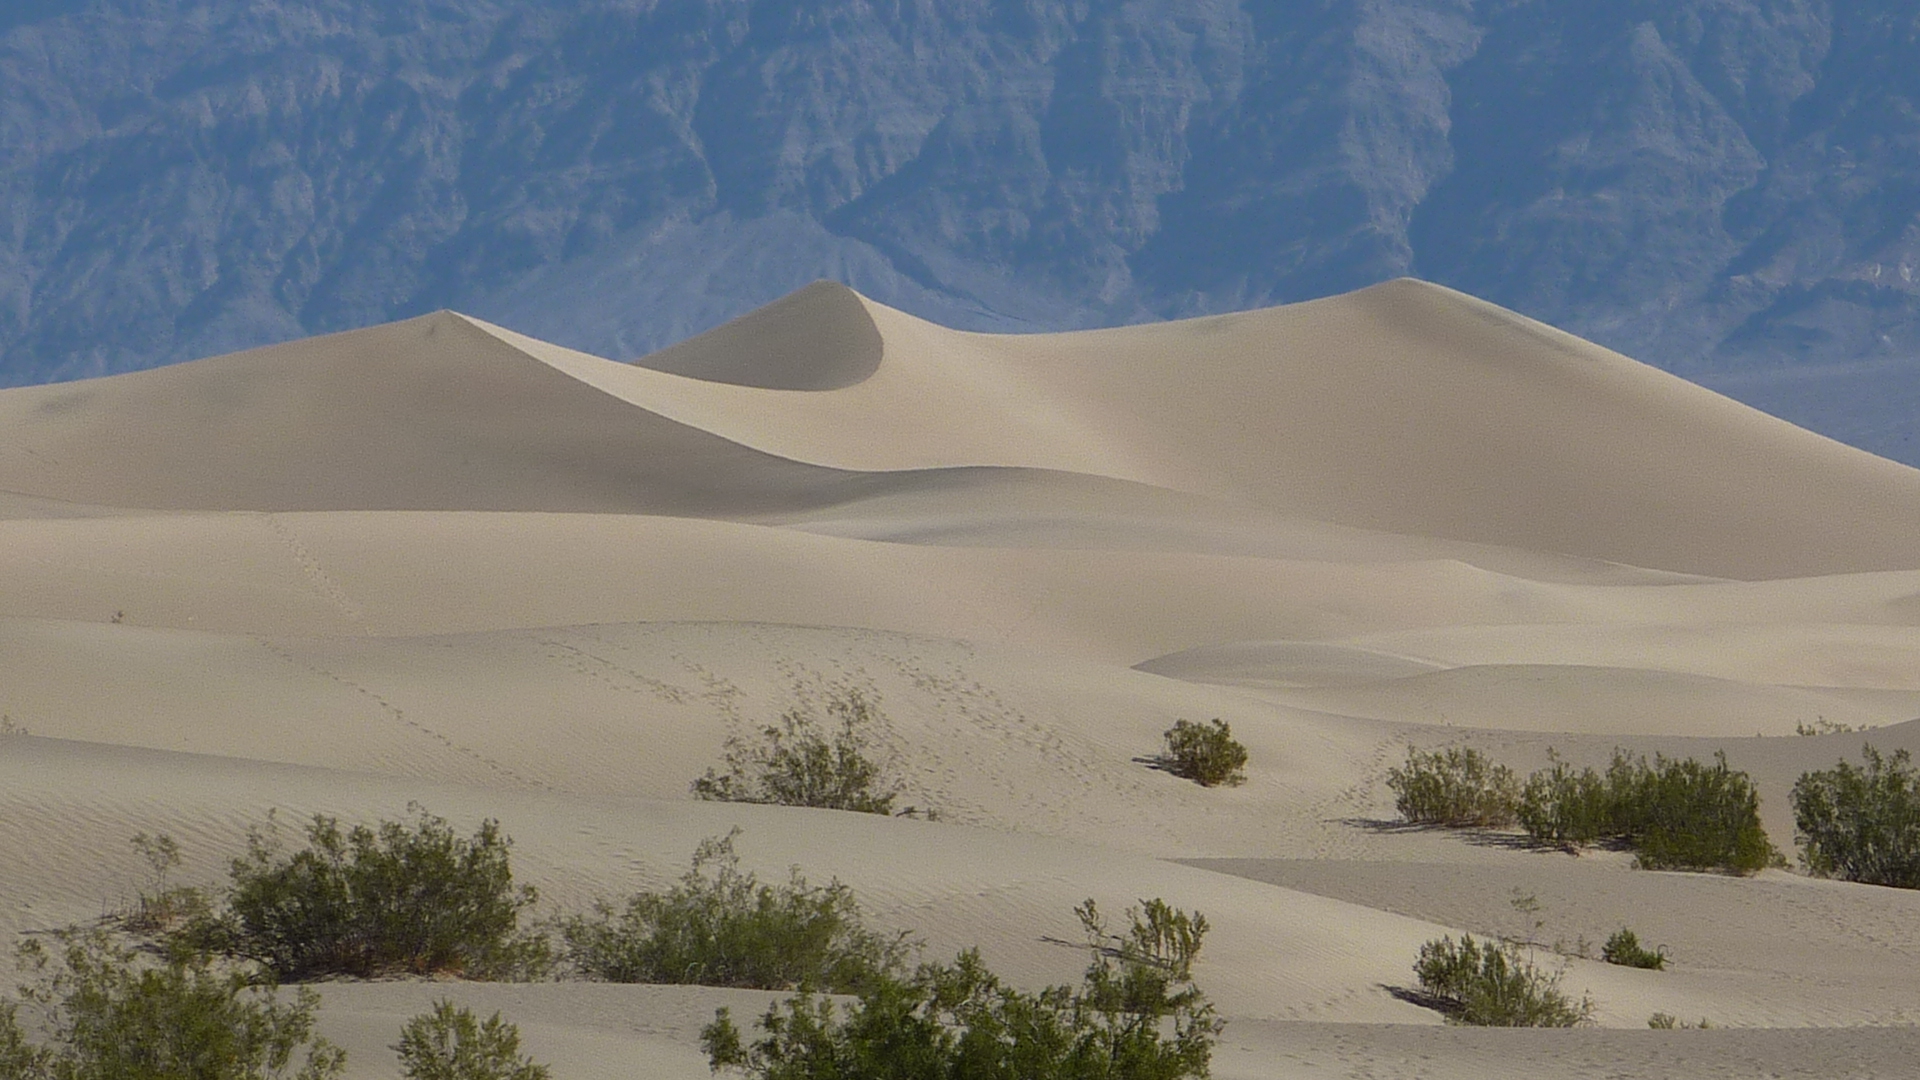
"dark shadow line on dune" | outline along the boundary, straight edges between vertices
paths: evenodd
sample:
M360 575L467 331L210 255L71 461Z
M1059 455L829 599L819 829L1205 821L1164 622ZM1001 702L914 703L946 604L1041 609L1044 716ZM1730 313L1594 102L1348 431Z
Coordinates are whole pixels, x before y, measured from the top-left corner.
M1463 843L1484 848L1578 855L1577 851L1564 845L1535 839L1523 833L1488 828L1451 826L1440 824L1357 817L1331 819L1337 823L1379 835L1396 835L1430 833L1445 833L1457 836ZM1609 839L1588 845L1598 850L1627 850L1629 846Z
M1460 830L1464 842L1472 846L1502 850L1569 853L1562 845L1536 840L1523 833L1499 832L1480 830Z
M1443 832L1458 832L1463 830L1441 825L1426 823L1416 823L1395 819L1380 819L1357 817L1329 819L1339 824L1378 834L1394 835L1412 833Z
M1173 773L1173 760L1163 755L1154 755L1152 756L1136 756L1130 759L1134 763L1144 765L1152 770Z
M1398 1000L1435 1011L1447 1016L1452 1016L1456 1011L1452 1003L1414 988L1380 983L1374 985Z
M1119 958L1124 955L1120 949L1109 946L1090 947L1086 941L1073 941L1048 935L1041 935L1037 940L1041 943L1053 946L1065 948L1078 952L1092 953L1096 952L1110 958Z

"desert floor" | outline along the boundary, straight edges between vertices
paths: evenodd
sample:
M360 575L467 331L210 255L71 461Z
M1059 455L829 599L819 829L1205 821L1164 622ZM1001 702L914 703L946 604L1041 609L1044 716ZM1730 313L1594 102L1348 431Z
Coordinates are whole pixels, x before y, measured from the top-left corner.
M451 313L105 380L0 391L0 937L99 918L142 886L134 832L168 832L187 854L175 881L213 884L266 813L372 821L418 802L465 829L497 817L549 915L676 879L699 841L737 826L745 866L849 883L876 924L917 934L931 959L977 944L993 968L1027 986L1076 980L1086 962L1071 907L1089 896L1114 911L1151 896L1206 914L1213 927L1196 977L1227 1018L1217 1077L1911 1077L1920 1041L1920 895L1769 870L1751 878L1639 871L1619 852L1566 855L1495 835L1399 826L1384 778L1411 746L1474 745L1525 772L1558 755L1602 763L1614 749L1727 758L1756 779L1770 836L1790 851L1793 779L1874 746L1920 748L1920 473L1815 436L1552 329L1442 288L1403 280L1320 302L1171 324L1033 337L953 333L822 284L633 366L574 353ZM349 1049L352 1077L392 1077L399 1024L438 995L505 1012L562 1079L709 1076L695 1034L719 1003L751 1015L771 994L565 982L323 984L324 1033ZM887 765L926 820L694 801L687 788L737 736L851 687L880 703ZM1664 973L1565 956L1564 986L1594 999L1596 1026L1569 1031L1470 1031L1402 998L1421 942L1458 931L1526 937L1571 955L1625 924L1672 955ZM1252 753L1244 786L1206 790L1143 764L1174 720L1224 718ZM1712 1021L1712 1031L1648 1031L1654 1011Z

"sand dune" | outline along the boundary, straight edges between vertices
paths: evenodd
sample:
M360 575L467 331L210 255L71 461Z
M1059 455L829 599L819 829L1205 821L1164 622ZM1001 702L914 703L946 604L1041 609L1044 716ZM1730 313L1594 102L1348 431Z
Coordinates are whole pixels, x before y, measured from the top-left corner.
M631 366L573 352L452 313L109 379L0 392L0 860L0 928L16 933L99 916L138 882L131 833L167 830L188 848L184 877L209 882L268 809L370 820L417 800L463 824L498 816L550 911L673 878L698 840L740 824L749 865L848 881L885 926L915 929L935 955L977 942L997 968L1027 986L1077 975L1070 906L1090 894L1115 907L1152 894L1205 912L1216 928L1199 975L1230 1023L1215 1074L1225 1077L1741 1074L1753 1060L1815 1072L1842 1052L1820 1026L1912 1024L1910 895L1770 871L1753 880L1634 872L1618 854L1569 857L1462 834L1396 828L1384 774L1413 745L1476 744L1521 768L1612 753L1725 754L1754 777L1775 842L1791 843L1787 793L1798 774L1875 744L1920 749L1920 473L1829 442L1529 320L1435 286L1404 280L1323 301L1189 322L1037 337L958 334L825 283ZM530 1047L569 1076L706 1075L695 1033L718 1002L753 1011L761 997L681 987L329 984L325 1024L373 1078L400 1020L441 991L520 1018ZM1595 998L1600 1033L1453 1033L1400 996L1420 942L1446 932L1509 933L1512 889L1538 894L1553 936L1594 939L1629 921L1675 952L1675 971L1650 975L1571 958L1567 985ZM857 686L883 706L883 753L908 802L941 810L940 823L692 801L687 786L735 736L839 686ZM1244 787L1204 790L1145 764L1174 720L1224 718L1253 754ZM1888 1026L1843 1040L1858 1075L1901 1075L1913 1040ZM1647 1033L1656 1009L1744 1030ZM1872 729L1796 738L1799 727Z
M910 545L845 539L762 525L644 516L385 512L328 512L0 522L0 566L21 582L9 612L47 618L98 619L120 610L131 623L244 633L435 633L589 622L719 620L853 626L1026 644L1134 663L1180 649L1251 638L1319 638L1459 624L1594 620L1634 614L1621 589L1535 581L1450 561L1340 563L1153 551Z
M1320 711L1420 723L1459 724L1513 730L1650 735L1685 733L1692 735L1788 735L1823 722L1855 727L1878 727L1920 715L1920 691L1865 700L1798 687L1749 684L1704 676L1638 669L1558 664L1473 665L1358 686L1277 693L1278 698Z
M906 481L938 490L941 478L869 476L773 456L627 404L529 355L461 315L442 314L116 378L10 391L0 399L0 422L9 436L0 455L0 488L19 497L171 510L474 510L759 515L799 510L893 489Z
M1546 624L1502 626L1462 626L1371 635L1349 640L1343 648L1390 651L1430 665L1446 667L1470 664L1545 664L1570 655L1583 655L1596 664L1687 673L1739 680L1807 686L1920 689L1920 672L1915 665L1916 636L1910 624L1879 622L1870 608L1858 610L1859 621L1775 623L1756 618L1751 625L1715 620L1705 611L1695 624ZM1895 611L1898 600L1891 600L1881 610Z
M1401 280L1325 301L1157 326L1032 337L954 333L868 303L883 340L898 342L873 375L852 388L771 404L772 392L717 384L686 385L641 369L599 369L610 392L782 456L853 470L992 464L1094 472L1389 532L1450 537L1721 576L1752 577L1910 567L1920 473L1832 442L1542 325L1437 286ZM820 322L847 314L822 303Z
M1135 665L1139 670L1184 680L1246 687L1337 686L1397 679L1447 669L1446 664L1376 649L1337 642L1282 641L1239 641L1216 646L1202 646L1159 657Z
M962 334L933 327L833 288L813 288L717 338L678 345L659 361L666 371L619 365L448 313L125 377L8 392L0 416L11 435L0 459L0 490L81 502L174 509L452 509L761 514L870 494L881 481L863 474L986 465L1098 475L1302 515L1350 526L1605 559L1733 578L1907 568L1916 560L1920 473L1840 446L1659 372L1443 288L1405 280L1326 301L1152 327L1034 337ZM711 370L734 381L708 381L672 372ZM737 386L749 369L787 374Z

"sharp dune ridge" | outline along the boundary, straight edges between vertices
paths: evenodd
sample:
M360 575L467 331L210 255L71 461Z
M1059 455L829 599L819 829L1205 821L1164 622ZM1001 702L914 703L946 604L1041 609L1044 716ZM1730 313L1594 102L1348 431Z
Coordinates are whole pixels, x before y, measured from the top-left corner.
M0 926L17 933L93 917L140 880L131 834L167 830L190 849L186 875L212 882L249 824L273 809L368 820L417 800L465 825L498 816L550 911L673 879L699 839L739 823L749 866L846 880L885 927L916 930L936 956L971 943L1026 985L1075 976L1071 905L1089 895L1116 909L1150 895L1205 912L1217 928L1198 973L1230 1022L1214 1071L1222 1077L1428 1075L1395 1026L1441 1022L1401 994L1420 942L1446 932L1509 933L1508 889L1538 891L1568 941L1652 919L1677 966L1657 975L1570 959L1566 985L1593 994L1600 1025L1562 1075L1664 1076L1652 1011L1762 1031L1919 1020L1901 966L1860 957L1920 955L1908 896L1770 870L1751 881L1634 872L1615 852L1572 858L1444 831L1395 829L1384 774L1413 745L1473 744L1526 769L1555 751L1584 763L1614 749L1727 757L1754 774L1774 841L1791 844L1790 783L1860 746L1919 747L1920 473L1805 432L1544 325L1440 287L1405 279L1307 304L1171 323L1043 336L949 331L825 282L630 366L561 348L452 312L108 379L0 392L0 866ZM692 801L687 787L734 736L842 683L880 702L886 762L936 823ZM635 1054L669 1077L707 1075L694 1034L724 992L570 984L447 991L527 1017L528 1048L576 1077L627 1076ZM1252 753L1246 785L1209 791L1140 764L1175 719L1225 718ZM419 988L328 984L325 1022L370 1078ZM1441 1075L1505 1075L1509 1053L1497 1039L1434 1032ZM1909 1027L1862 1034L1863 1075L1894 1075L1916 1046ZM1759 1035L1721 1051L1818 1069L1823 1043ZM1457 879L1494 898L1472 911L1442 894ZM1716 903L1716 920L1657 916Z
M1048 335L980 335L944 330L825 283L631 366L533 340L451 312L122 377L7 392L0 490L46 498L159 509L282 510L471 509L743 516L827 506L938 481L887 474L994 467L1132 482L1265 511L1365 529L1478 542L1714 576L1769 577L1908 567L1920 545L1920 473L1813 435L1623 357L1439 286L1404 279L1319 302L1152 326Z

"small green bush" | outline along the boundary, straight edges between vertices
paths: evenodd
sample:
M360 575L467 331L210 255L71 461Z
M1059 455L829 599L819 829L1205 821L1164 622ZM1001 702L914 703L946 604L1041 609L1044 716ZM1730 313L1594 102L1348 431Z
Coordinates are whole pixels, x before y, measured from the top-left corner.
M636 894L621 910L601 901L592 917L575 916L560 922L565 957L586 977L614 981L852 993L899 971L910 947L904 935L890 939L865 928L851 890L837 881L811 887L795 869L786 885L766 885L739 871L732 844L737 828L724 837L700 843L690 871L668 892Z
M1230 725L1217 718L1205 725L1180 720L1164 733L1165 749L1161 761L1166 770L1177 776L1194 781L1204 787L1221 786L1237 786L1245 781L1244 767L1249 759L1246 748L1232 738Z
M115 918L121 929L137 935L158 936L169 934L184 926L210 917L212 908L207 892L199 888L169 886L169 875L180 864L180 850L176 842L166 833L150 836L142 831L132 838L131 844L148 864L151 874L148 886L140 890L134 904Z
M391 1047L399 1054L402 1076L409 1080L548 1080L551 1071L547 1068L519 1055L519 1031L515 1025L505 1022L498 1013L481 1023L470 1010L444 1000L436 1002L432 1012L412 1017L403 1028L400 1042Z
M1517 810L1517 820L1533 839L1574 850L1611 835L1615 817L1612 794L1606 781L1590 767L1576 771L1556 757L1548 769L1537 771L1530 776L1523 787Z
M0 1000L0 1080L43 1080L51 1075L53 1055L50 1050L34 1046L28 1039L17 1018L17 1004L10 1001Z
M1631 930L1623 927L1608 938L1602 949L1602 959L1609 964L1652 970L1664 970L1666 957L1662 951L1646 949L1640 944L1636 934Z
M728 1067L760 1080L952 1080L969 1077L1033 1080L1184 1080L1207 1077L1213 1046L1224 1026L1190 978L1206 928L1205 918L1173 909L1156 900L1128 913L1132 924L1128 934L1109 934L1091 900L1077 910L1094 956L1081 987L1056 986L1031 994L1006 987L984 967L976 950L963 951L951 965L924 965L909 978L888 977L868 989L843 1013L829 1000L804 995L773 1006L758 1023L764 1036L748 1045L724 1008L700 1036L715 1071Z
M1589 1020L1591 1001L1575 1002L1559 989L1560 975L1544 971L1512 943L1480 942L1465 934L1457 944L1450 936L1424 944L1413 969L1421 991L1440 1005L1450 1021L1466 1025L1505 1027L1571 1027Z
M1760 825L1757 794L1746 773L1729 769L1723 752L1718 752L1711 765L1691 758L1678 761L1657 756L1651 768L1640 758L1615 786L1620 808L1620 832L1634 848L1639 865L1651 869L1715 869L1752 874L1781 860ZM1622 757L1616 753L1616 770Z
M827 696L826 711L838 723L829 734L804 703L783 713L778 723L762 727L758 742L748 743L736 737L727 738L723 755L726 770L723 774L711 768L691 785L692 794L703 800L768 804L891 814L901 786L886 779L883 768L871 757L872 734L884 724L880 712L859 688L834 687Z
M1555 758L1550 768L1533 773L1522 790L1518 812L1519 821L1533 839L1573 849L1603 840L1616 840L1634 849L1640 866L1650 869L1715 869L1748 874L1778 863L1780 857L1767 838L1758 816L1758 797L1746 773L1729 769L1722 752L1709 764L1693 759L1675 760L1657 755L1652 766L1617 749L1604 776L1589 767L1577 771Z
M251 832L247 856L233 861L225 912L196 934L202 942L234 956L257 962L283 980L304 980L327 975L454 974L485 979L539 968L544 956L545 940L519 934L518 913L536 900L535 890L513 885L509 854L511 842L490 819L468 840L456 835L446 821L415 806L412 824L384 820L377 829L358 826L343 832L335 819L317 814L307 829L308 847L288 856L271 830Z
M1915 773L1906 749L1883 755L1871 745L1863 746L1864 768L1842 761L1833 769L1805 773L1795 784L1791 794L1806 867L1814 874L1851 881L1902 888L1920 888L1920 776Z
M1450 748L1425 752L1410 746L1406 765L1389 770L1387 782L1396 797L1396 809L1408 823L1435 824L1456 827L1500 827L1515 822L1520 786L1511 768L1493 763L1476 749Z
M1655 1012L1649 1018L1648 1023L1649 1029L1662 1030L1701 1030L1710 1029L1715 1026L1704 1016L1698 1023L1681 1022L1674 1015L1662 1012Z
M344 1053L312 1035L318 996L304 989L288 1004L244 970L216 970L206 955L178 952L161 961L122 946L102 932L63 931L54 935L55 950L34 939L19 947L20 961L35 979L25 990L28 1000L46 1012L50 1046L32 1047L21 1032L11 1002L0 1007L0 1077L16 1080L322 1080L342 1074Z

